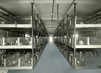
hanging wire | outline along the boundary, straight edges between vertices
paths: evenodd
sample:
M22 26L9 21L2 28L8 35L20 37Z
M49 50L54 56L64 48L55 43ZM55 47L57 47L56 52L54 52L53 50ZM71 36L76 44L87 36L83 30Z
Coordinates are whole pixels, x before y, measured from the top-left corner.
M59 20L59 4L57 4L57 20Z
M56 1L53 0L52 7L52 11L51 22L51 30L52 32L52 27L54 15L54 2Z

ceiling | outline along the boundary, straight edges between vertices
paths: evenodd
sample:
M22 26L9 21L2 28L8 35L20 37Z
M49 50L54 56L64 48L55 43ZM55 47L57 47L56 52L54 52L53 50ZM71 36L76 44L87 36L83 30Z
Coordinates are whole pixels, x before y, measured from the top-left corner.
M33 2L35 3L34 8L34 15L36 18L36 14L39 14L43 21L49 33L53 33L54 32L56 28L59 24L61 22L62 18L64 18L67 13L69 14L69 17L72 17L74 13L73 6L70 8L71 3L75 0L72 0L54 0L54 8L53 17L53 21L52 18L52 6L53 0L0 0L0 7L1 7L5 9L11 13L16 16L22 16L26 18L26 20L30 20L29 19L31 15L31 4L29 4ZM89 15L93 14L97 11L101 10L101 0L76 0L75 1L77 4L77 8L76 12L78 13L76 13L79 19L80 18L82 22L84 18L85 19L89 17ZM59 5L57 9L57 4Z

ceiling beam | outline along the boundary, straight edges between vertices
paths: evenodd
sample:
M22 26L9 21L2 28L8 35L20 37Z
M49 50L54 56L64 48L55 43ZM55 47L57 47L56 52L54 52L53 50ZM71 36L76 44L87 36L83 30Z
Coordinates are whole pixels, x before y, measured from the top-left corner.
M64 0L66 1L62 0L55 0L55 4L63 4L68 3L72 3L73 0ZM91 0L89 1L81 0L83 1L77 0L74 1L77 3L81 3L85 4L83 3L88 4L95 4L96 1L92 0L94 1ZM36 4L37 3L47 3L45 4L49 3L53 3L53 1L51 0L46 1L48 0L34 0ZM101 2L100 0L97 2Z
M8 0L10 1L6 0L0 0L0 3L20 3L18 4L23 3L31 4L29 3L35 2L36 4L45 3L43 4L47 3L45 4L49 3L53 3L53 1L51 0L33 0L35 1L31 0ZM91 1L93 0L86 1L84 0L76 0L76 3L81 3L85 4L83 3L88 4L95 4L96 2L96 0ZM64 0L66 1L62 0L55 0L55 3L60 4L62 4L65 3L63 4L68 3L72 3L72 0ZM98 3L101 2L100 0L97 1Z
M0 17L12 23L14 23L16 22L11 19L4 16L0 15Z
M8 14L12 16L16 16L15 15L6 9L0 6L0 11L6 14Z
M53 3L53 1L51 0L47 0L49 1L45 0L43 1L39 0L41 1L35 0L36 3ZM71 3L71 1L65 1L59 0L61 1L56 1L54 2L60 4L63 3Z
M21 17L22 20L31 20L31 18L29 17ZM42 17L41 19L44 20L51 20L51 17L49 18ZM58 20L56 19L58 18L53 18L53 20ZM57 19L60 20L62 19L62 18Z
M0 16L5 19L14 23L16 22L16 18L15 15L8 10L4 8L1 6L0 7Z
M51 20L52 18L51 17L49 18L44 18L43 16L42 20ZM61 20L63 18L59 18L57 19L58 18L53 18L54 21L55 20Z
M57 28L55 27L45 27L48 28Z
M12 1L14 0L8 0L10 1L7 0L3 1L5 0L1 0L0 3L33 3L34 2L38 4L39 3L47 3L45 4L49 3L53 3L53 1L51 0L46 1L48 0L33 0L35 1L31 0L19 0L21 1L18 0L14 1L16 0ZM71 0L64 1L60 0L61 1L56 1L54 2L60 4L63 3L71 3Z

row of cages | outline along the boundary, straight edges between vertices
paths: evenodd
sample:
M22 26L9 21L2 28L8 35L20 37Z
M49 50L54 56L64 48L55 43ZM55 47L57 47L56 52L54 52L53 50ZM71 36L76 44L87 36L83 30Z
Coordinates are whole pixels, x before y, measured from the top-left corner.
M55 43L61 52L67 60L71 65L73 68L75 65L75 68L85 68L83 69L90 68L100 68L101 66L101 49L95 48L97 49L77 49L75 53L74 52L74 49L70 47L64 45L60 42L55 41ZM74 58L74 53L75 55L75 56Z
M101 45L101 37L77 37L76 40L76 45Z
M39 57L40 58L43 51L48 41L47 38L42 38L42 42L41 40L42 44L40 45L38 45L40 46L33 49L34 50L30 49L25 49L27 48L19 49L5 49L7 48L3 49L0 49L0 67L4 67L3 68L7 67L9 70L9 68L13 68L13 67L18 69L24 67L25 67L29 69L29 67L33 67L34 66L35 67L36 66L38 61L39 61ZM13 37L3 38L5 37L1 38L1 41L4 41L5 39L5 44L7 42L12 43L13 41L13 43L17 40L21 40L20 43L22 42L27 44L22 44L24 45L28 45L28 41L29 42L33 39L30 37ZM6 44L2 46L11 45L11 46L14 45L19 45L17 44ZM40 40L38 38L35 40Z
M30 37L3 37L1 38L0 39L0 46L13 45L32 45L32 38ZM46 38L35 38L37 42L37 44L39 44L43 42L45 42L43 41L48 39Z
M30 37L6 37L8 38L3 37L1 38L0 39L0 45L4 46L5 45L31 45L32 43L32 38Z
M76 45L101 45L101 37L77 37L75 38L76 40ZM61 37L55 38L53 38L57 41L63 42L63 39L65 44L67 39L67 41L68 45L72 45L74 41L74 38L73 37L69 38L66 38L65 36L64 40L62 36L62 38Z
M62 52L64 55L70 63L71 65L76 67L77 68L100 68L101 66L101 53L97 51L93 50L87 50L86 48L86 51L76 51L75 58L74 56L74 52L68 52L67 55L65 50L64 52L64 54L62 49ZM100 49L100 51L101 51L101 50Z
M19 52L15 51L5 50L5 52L0 55L1 56L0 59L1 63L0 61L0 67L14 67L27 66L31 66L31 65L33 61L32 56L31 57L32 53L30 52L28 52L24 51L24 50Z
M22 49L24 50L15 50L17 51L9 50L4 50L5 51L1 53L3 54L0 54L0 67L30 67L31 65L31 68L34 64L34 67L37 63L43 51L42 49L37 50L39 51L34 51L34 55L33 53L32 55L32 50L26 50ZM0 50L2 51L4 51L2 50ZM33 57L31 56L33 55Z

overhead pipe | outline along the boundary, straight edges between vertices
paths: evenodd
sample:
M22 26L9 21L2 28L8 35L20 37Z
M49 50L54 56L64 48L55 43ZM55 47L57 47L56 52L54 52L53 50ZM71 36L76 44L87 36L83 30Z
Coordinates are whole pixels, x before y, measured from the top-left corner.
M5 15L6 13L12 16L17 16L15 15L2 7L0 7L0 8L4 13L5 11Z
M39 15L40 14L40 13L35 3L35 0L33 0L34 5L35 7L34 8L37 14ZM40 22L41 20L43 27L44 25L45 31L46 29L46 28L43 22L42 23L42 18L39 16Z
M52 16L54 12L54 0L53 0L52 7Z
M57 4L57 21L59 18L59 4Z
M12 22L10 23L14 23L16 22L12 20L7 18L7 17L0 15L0 17L6 20Z
M54 13L54 0L53 0L52 7L52 11L51 22L51 31L52 29L52 24L54 16L53 17Z
M84 21L84 22L88 22L93 19L93 18L98 19L97 17L101 15L101 10L99 10L97 11L91 15L90 14L88 19L87 17ZM95 20L94 19L94 21L95 21ZM96 20L96 22L97 22L97 21Z
M73 0L69 8L64 15L63 18L58 26L60 26L62 21L65 19L65 16L71 8L75 2L77 0ZM57 26L57 28L58 28L58 27Z
M0 12L0 17L6 20L12 22L10 23L15 23L17 21L15 19L10 16L6 16L4 13Z
M73 0L73 1L69 7L69 8L66 12L63 18L64 20L66 13L67 15L69 11L75 2L77 0Z
M16 18L14 18L15 15L16 17L16 15L12 13L6 9L5 9L2 7L0 7L0 13L6 16L6 15L10 17L12 20L16 22Z
M73 0L73 1L69 7L69 8L64 15L62 21L61 22L65 19L65 15L69 13L68 12L71 8L75 2L77 0Z
M96 21L94 22L98 23L98 19L100 19L99 15L100 17L101 15L101 14L97 14L96 12L96 15L91 17L91 18L86 19L84 22L89 23L91 20L91 22ZM92 20L93 19L95 20Z
M67 14L68 12L71 8L72 7L76 0L73 0L73 1L70 6L68 10L67 9Z

